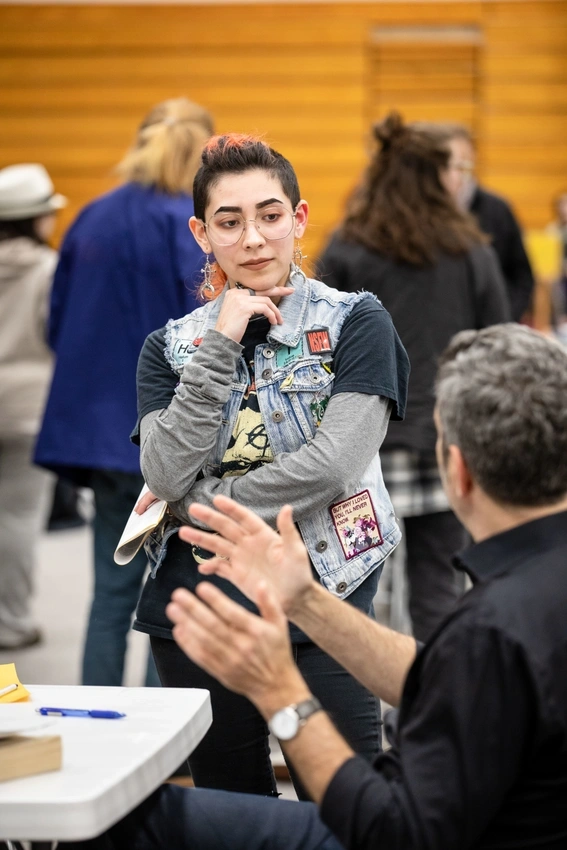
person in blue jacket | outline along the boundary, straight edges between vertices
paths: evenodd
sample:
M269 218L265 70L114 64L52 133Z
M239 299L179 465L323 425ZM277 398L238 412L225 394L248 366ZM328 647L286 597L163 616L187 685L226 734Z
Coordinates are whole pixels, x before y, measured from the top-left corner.
M114 565L114 550L143 483L138 450L128 438L136 418L136 365L146 335L172 317L190 312L197 306L196 293L204 256L186 226L194 211L191 189L203 145L213 132L212 118L204 108L182 97L157 104L142 121L133 146L117 168L125 183L83 209L65 236L54 281L50 310L49 342L56 355L56 366L35 453L36 463L94 491L96 514L94 522L94 555L95 585L84 650L82 684L117 686L122 684L127 635L140 590L147 559L141 552L127 568ZM159 684L152 661L145 683Z

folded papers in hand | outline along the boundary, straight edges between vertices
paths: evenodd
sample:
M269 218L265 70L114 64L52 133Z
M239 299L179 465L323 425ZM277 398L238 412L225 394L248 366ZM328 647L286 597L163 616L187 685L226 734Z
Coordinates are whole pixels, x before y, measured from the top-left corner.
M163 500L158 500L151 504L149 508L140 516L133 510L127 522L114 554L114 561L121 566L130 562L138 552L149 535L163 521L167 508L167 503ZM150 490L145 484L136 503Z

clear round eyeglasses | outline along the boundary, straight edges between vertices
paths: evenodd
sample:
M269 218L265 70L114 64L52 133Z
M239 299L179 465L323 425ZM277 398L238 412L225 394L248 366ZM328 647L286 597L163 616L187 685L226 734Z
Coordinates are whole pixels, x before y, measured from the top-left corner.
M295 214L284 207L279 206L260 209L255 218L247 220L239 213L219 211L213 215L205 225L210 241L215 245L228 247L234 245L242 238L248 221L254 222L259 233L267 240L271 241L285 239L291 232L294 225Z

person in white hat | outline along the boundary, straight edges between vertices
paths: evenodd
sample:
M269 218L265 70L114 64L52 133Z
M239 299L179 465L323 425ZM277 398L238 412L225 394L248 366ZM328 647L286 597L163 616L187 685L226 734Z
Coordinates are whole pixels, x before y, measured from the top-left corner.
M9 221L30 222L36 219L43 219L47 216L52 221L51 215L66 205L67 199L62 195L55 193L53 184L45 168L39 164L16 164L0 170L0 221L4 222ZM47 223L43 220L42 227Z
M34 543L44 519L49 497L50 475L32 464L31 457L51 376L51 354L45 340L45 327L50 289L58 255L46 244L54 228L56 212L66 204L66 199L55 192L51 179L43 166L38 164L19 164L0 169L0 552L0 650L21 648L37 644L42 636L31 617L30 604L34 566Z

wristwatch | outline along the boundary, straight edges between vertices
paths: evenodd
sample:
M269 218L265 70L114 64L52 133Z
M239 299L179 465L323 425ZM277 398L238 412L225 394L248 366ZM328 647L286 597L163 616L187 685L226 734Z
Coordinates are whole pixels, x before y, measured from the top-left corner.
M268 722L268 726L270 730L279 740L288 741L294 738L300 729L311 715L323 709L322 705L316 697L312 697L296 704L292 704L285 707L276 712Z

